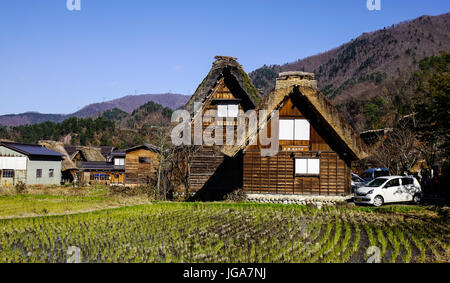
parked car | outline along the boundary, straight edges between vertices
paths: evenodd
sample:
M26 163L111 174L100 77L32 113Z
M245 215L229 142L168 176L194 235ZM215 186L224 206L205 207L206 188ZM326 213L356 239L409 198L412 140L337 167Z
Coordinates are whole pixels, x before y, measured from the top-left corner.
M365 182L362 178L357 175L353 173L352 173L351 177L351 181L352 193L354 193L356 189L361 187L365 185L368 182Z
M389 169L385 168L373 168L365 170L362 176L362 177L366 183L367 183L378 177L389 176L390 176L390 172Z
M385 203L402 202L413 202L419 204L422 198L422 191L419 182L413 176L387 176L385 177L380 177L376 178L364 186L355 190L354 201L357 204L370 204L378 207Z

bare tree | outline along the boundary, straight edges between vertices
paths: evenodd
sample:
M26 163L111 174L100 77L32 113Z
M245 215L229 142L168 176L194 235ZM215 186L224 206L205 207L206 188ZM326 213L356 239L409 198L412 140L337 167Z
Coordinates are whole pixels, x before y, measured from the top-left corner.
M181 183L184 187L184 193L186 199L190 196L189 185L189 181L191 169L192 161L194 157L198 152L202 150L202 146L188 145L178 146L173 148L174 153L172 161L172 180L176 183Z
M403 170L409 170L417 163L420 153L417 149L418 142L413 131L407 128L402 130L398 128L387 134L384 140L375 151L371 158L382 166L387 168L394 174L399 174L403 173Z

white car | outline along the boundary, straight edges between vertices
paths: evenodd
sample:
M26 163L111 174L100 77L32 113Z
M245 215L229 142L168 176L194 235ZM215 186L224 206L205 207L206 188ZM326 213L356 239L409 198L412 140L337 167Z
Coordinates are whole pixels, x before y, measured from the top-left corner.
M351 183L352 193L354 193L356 189L361 187L365 185L365 181L357 175L353 173L351 175Z
M422 198L422 193L420 184L414 177L404 176L387 176L385 177L379 177L373 180L364 186L356 189L354 196L354 202L357 204L370 204L378 207L385 203L402 202L413 202L419 204Z

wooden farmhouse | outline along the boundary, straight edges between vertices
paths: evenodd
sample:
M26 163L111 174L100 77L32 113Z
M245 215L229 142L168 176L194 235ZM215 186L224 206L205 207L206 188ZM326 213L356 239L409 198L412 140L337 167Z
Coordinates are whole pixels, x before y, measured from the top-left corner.
M145 143L145 144L128 149L125 153L125 185L128 186L146 185L147 184L155 185L157 180L157 172L159 164L159 148L153 145Z
M342 117L339 112L317 89L317 84L312 73L298 72L288 72L279 74L275 89L257 106L256 110L267 110L267 115L259 118L259 124L256 130L247 133L244 144L222 147L222 153L230 157L238 156L243 153L243 189L249 194L283 194L306 195L342 196L351 194L351 162L368 156L368 150L366 145L355 131ZM272 156L264 156L260 153L264 147L261 143L261 134L266 129L269 136L275 135L279 143L277 153ZM277 122L272 114L278 109L279 118Z
M199 125L204 133L222 139L225 135L224 131L226 126L235 128L239 112L255 108L261 99L259 92L253 85L249 77L234 57L217 56L210 71L185 106L186 110L191 114L191 126L194 143L195 141L194 125ZM220 198L223 194L242 187L243 159L242 153L231 157L226 156L220 152L220 146L207 144L203 140L202 145L196 145L189 165L189 185L190 193L196 192L196 196L201 199L211 199Z
M0 186L12 186L21 183L28 185L59 185L61 181L61 171L63 155L57 152L48 149L40 145L36 145L8 142L2 142L0 145Z

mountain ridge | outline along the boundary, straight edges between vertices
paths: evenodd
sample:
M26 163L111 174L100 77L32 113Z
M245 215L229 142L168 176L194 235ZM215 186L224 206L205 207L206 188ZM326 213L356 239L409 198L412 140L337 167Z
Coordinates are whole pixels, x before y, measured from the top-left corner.
M89 104L74 113L66 114L58 114L40 113L35 111L31 111L17 114L12 114L0 115L0 125L7 126L17 126L29 124L36 124L48 121L53 122L61 122L66 119L73 117L80 118L86 118L95 117L108 110L111 110L115 108L119 109L130 114L141 106L150 101L175 110L184 105L190 97L189 95L170 93L166 93L164 94L151 94L129 95L108 101Z
M266 65L253 71L249 74L255 86L262 91L263 95L267 95L274 87L276 78L278 73L288 71L302 71L313 72L316 76L319 88L341 112L348 121L359 131L383 127L391 127L395 122L397 116L411 114L411 99L414 95L414 86L415 74L420 71L419 64L425 58L438 55L440 51L450 51L450 12L436 16L423 16L378 30L362 34L353 40L325 52L282 65ZM370 121L367 116L379 116L383 119L377 121ZM379 109L373 112L375 108Z

